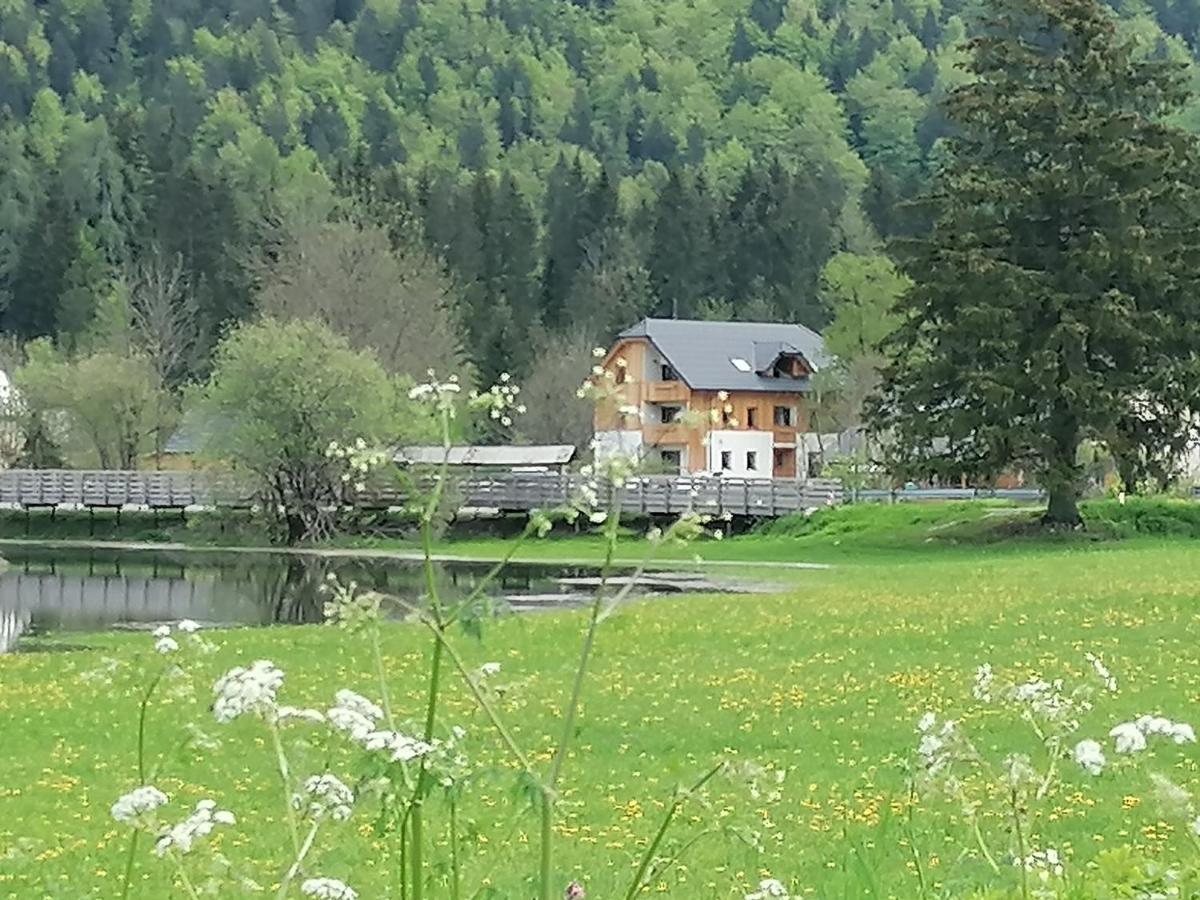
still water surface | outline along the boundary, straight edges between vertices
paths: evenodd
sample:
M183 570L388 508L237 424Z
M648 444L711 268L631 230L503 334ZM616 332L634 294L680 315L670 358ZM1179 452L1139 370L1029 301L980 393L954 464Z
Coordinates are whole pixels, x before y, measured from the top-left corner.
M396 560L332 558L277 554L226 554L203 552L33 549L21 547L0 550L9 566L0 573L0 653L14 651L23 637L64 632L94 631L188 618L207 623L255 625L320 622L325 595L319 590L328 573L417 603L426 595L421 563ZM557 578L594 574L586 568L538 565L512 565L488 591L516 612L571 604ZM491 568L486 563L442 563L436 570L444 599L465 597Z

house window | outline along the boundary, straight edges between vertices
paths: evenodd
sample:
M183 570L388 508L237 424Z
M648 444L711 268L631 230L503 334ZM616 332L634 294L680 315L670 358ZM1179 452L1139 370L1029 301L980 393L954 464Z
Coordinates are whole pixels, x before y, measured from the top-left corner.
M746 467L747 471L756 471L758 467L758 455L756 451L748 451L746 454Z
M678 473L682 471L682 454L680 450L661 450L660 456L665 469Z
M728 471L732 469L732 451L721 451L720 461L722 471Z
M735 422L732 408L722 409L721 420L722 418L722 426L727 429L733 427Z
M671 424L676 422L682 411L682 408L678 406L662 406L660 409L660 420L662 424Z
M758 417L757 419L758 409L755 407L749 407L746 411L746 424L748 429L754 429L758 427Z
M794 407L786 406L774 406L774 424L778 427L794 427L795 423L795 411Z
M671 364L663 363L661 366L661 379L664 381L674 381L678 380L678 374Z
M626 383L627 377L627 367L619 365L616 369L614 379L616 384L620 385Z

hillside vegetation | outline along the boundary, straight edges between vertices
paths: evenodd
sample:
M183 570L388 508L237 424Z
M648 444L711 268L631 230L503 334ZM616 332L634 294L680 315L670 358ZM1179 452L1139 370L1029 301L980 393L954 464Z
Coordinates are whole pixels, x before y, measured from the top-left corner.
M96 343L123 296L166 272L193 293L198 333L168 379L178 381L206 370L208 353L222 327L261 306L284 261L336 212L383 224L408 267L386 279L435 305L443 300L452 322L422 322L423 334L450 330L486 380L502 369L529 370L537 341L597 341L644 313L792 319L823 326L822 271L837 253L865 271L884 239L922 229L902 204L926 182L945 128L937 101L965 76L956 66L977 12L969 0L385 0L4 0L0 19L0 330L23 339L52 334L66 345ZM1115 11L1145 52L1191 63L1200 10L1181 0L1120 0ZM1200 123L1195 104L1180 114L1185 126Z

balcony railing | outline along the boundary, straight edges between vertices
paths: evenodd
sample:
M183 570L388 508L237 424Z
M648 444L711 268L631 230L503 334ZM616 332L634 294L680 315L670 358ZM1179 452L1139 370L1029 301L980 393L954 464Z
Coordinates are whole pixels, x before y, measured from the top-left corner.
M682 381L662 381L660 382L648 382L645 386L645 396L648 403L659 403L683 402L688 399L689 393L687 386Z

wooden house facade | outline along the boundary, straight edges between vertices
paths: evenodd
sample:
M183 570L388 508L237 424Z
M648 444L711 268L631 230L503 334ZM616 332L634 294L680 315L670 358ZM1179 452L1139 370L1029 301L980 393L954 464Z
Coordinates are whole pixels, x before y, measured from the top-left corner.
M723 474L746 478L804 478L809 468L804 436L809 430L809 400L814 372L826 361L822 338L802 325L646 319L621 334L601 363L618 395L618 401L600 405L594 418L597 455L618 452L636 454L669 472Z

